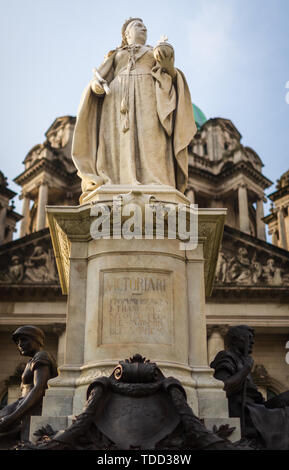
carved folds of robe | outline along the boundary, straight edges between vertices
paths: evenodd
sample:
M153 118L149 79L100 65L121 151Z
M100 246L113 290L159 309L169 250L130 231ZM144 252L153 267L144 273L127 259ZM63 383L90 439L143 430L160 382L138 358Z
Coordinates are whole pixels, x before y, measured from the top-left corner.
M89 85L84 91L79 108L73 141L72 156L82 182L82 188L84 192L92 190L104 184L160 184L172 186L184 193L188 175L188 146L192 140L196 131L190 94L185 78L178 69L175 81L157 65L153 55L153 49L148 46L133 45L119 48L111 52L98 70L99 74L108 82L111 94L101 96L94 93Z

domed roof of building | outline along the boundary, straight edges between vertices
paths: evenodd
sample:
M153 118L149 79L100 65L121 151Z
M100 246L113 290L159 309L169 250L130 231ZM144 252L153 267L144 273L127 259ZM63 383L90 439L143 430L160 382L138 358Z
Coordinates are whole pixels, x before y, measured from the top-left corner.
M204 114L200 108L193 103L193 108L196 125L199 130L202 126L207 120L206 116Z

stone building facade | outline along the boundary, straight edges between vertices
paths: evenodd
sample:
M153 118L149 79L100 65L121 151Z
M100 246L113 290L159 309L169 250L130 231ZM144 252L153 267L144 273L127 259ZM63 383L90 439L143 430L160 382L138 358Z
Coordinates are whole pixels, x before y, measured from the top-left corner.
M281 177L277 190L269 196L275 205L268 216L264 217L263 203L265 199L265 191L273 183L262 174L263 162L253 149L243 146L240 133L229 119L219 118L206 120L200 109L196 108L198 131L190 146L188 198L200 207L228 208L228 212L221 251L218 260L213 295L207 299L206 306L209 361L224 347L224 336L229 326L247 324L256 328L254 377L266 397L289 388L289 365L285 362L286 351L285 347L289 337L289 253L288 249L289 231L288 205L289 201L289 180L288 172ZM59 366L64 362L66 314L66 297L61 292L45 211L45 205L77 205L81 191L80 182L70 155L75 118L70 116L58 117L46 132L44 143L34 146L24 160L24 171L13 180L21 187L20 197L23 202L22 217L8 203L15 195L8 187L4 175L0 174L0 362L0 403L11 402L19 392L18 385L23 360L18 354L10 337L12 331L22 324L35 324L46 332L46 347L57 359ZM12 232L21 218L20 238L12 240ZM266 241L265 223L272 235L272 244Z

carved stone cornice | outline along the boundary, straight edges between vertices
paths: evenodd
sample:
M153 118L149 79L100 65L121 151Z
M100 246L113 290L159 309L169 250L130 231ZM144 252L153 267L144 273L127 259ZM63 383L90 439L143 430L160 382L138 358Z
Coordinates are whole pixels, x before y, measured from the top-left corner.
M61 284L64 294L68 293L69 285L70 253L71 247L71 243L91 240L90 227L93 219L90 215L91 204L83 204L85 205L74 207L47 206L47 213L52 240ZM207 296L211 295L219 249L222 240L223 230L226 213L226 209L198 209L198 243L203 244L204 269L206 292ZM190 262L189 250L186 252L187 262ZM157 200L156 204L163 204ZM112 234L112 225L109 226Z
M207 169L199 168L189 164L189 176L195 175L200 176L214 183L214 186L217 188L222 185L226 181L232 177L237 174L243 174L250 178L254 183L259 185L263 190L274 184L260 172L253 168L247 161L241 161L235 164L233 162L232 165L223 169L217 174L211 172ZM205 166L209 168L209 164ZM199 157L200 159L203 157Z
M9 200L15 197L17 193L13 191L5 186L1 185L3 186L0 186L0 194L8 198Z
M62 179L68 184L74 184L78 179L76 172L72 173L68 173L63 165L58 161L50 160L42 158L35 161L33 165L29 168L16 177L13 181L21 186L22 186L30 181L43 171L46 171L55 177L55 173L61 179Z
M8 208L6 216L9 219L11 219L16 222L22 219L23 217L22 215L16 212L11 209Z
M271 201L275 201L285 196L285 195L289 195L289 185L287 185L268 195L268 197Z

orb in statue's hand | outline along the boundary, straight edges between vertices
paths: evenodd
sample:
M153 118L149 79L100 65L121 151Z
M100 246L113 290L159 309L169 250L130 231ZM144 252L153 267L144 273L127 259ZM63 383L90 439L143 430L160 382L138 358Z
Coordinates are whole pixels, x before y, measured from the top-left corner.
M154 48L154 52L153 50L155 60L160 64L161 68L168 72L169 74L174 76L175 72L174 67L174 50L172 46L167 43L160 43Z

